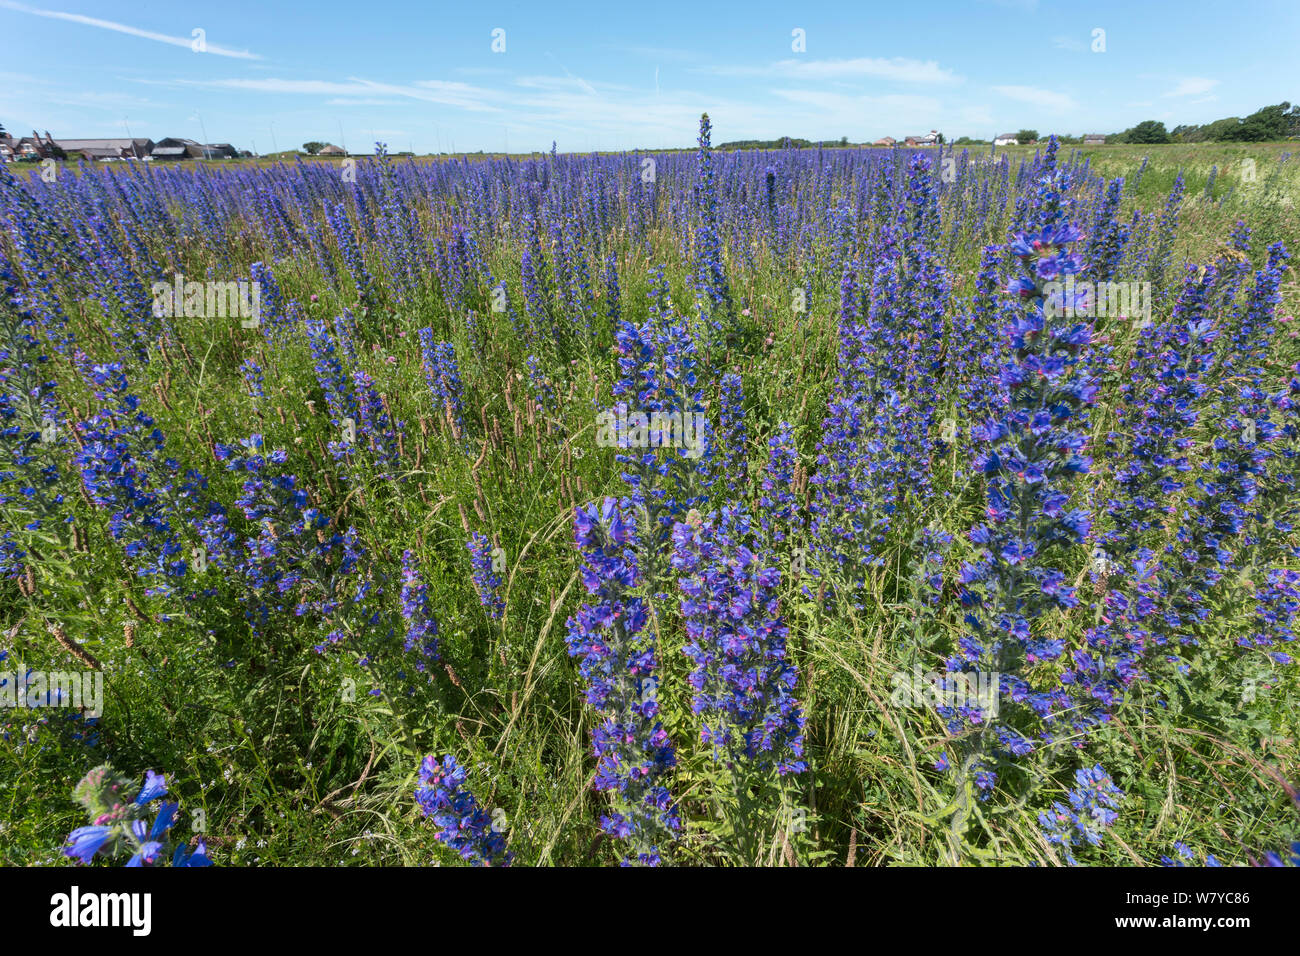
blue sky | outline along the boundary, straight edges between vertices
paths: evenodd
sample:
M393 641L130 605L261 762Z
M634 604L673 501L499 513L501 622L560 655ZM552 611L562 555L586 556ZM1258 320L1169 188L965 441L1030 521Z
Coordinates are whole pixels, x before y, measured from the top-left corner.
M555 139L562 152L690 145L700 112L711 113L715 142L786 135L854 142L928 131L985 138L1024 127L1069 133L1112 132L1152 117L1173 125L1245 114L1275 101L1300 101L1300 4L1296 0L1144 2L1140 0L861 0L828 4L679 2L531 3L286 0L168 3L151 0L0 0L0 123L17 136L48 129L55 137L178 136L269 152L320 139L364 151L378 138L394 150L546 150Z

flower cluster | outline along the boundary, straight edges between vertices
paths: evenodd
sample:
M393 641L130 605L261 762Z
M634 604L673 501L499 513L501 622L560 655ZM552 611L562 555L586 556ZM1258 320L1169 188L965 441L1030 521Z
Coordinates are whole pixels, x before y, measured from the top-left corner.
M424 672L428 662L438 660L438 624L428 605L427 586L420 577L419 570L412 552L408 549L403 551L401 562L402 575L401 602L401 614L407 625L404 648L407 653L415 652L418 656L415 669Z
M744 396L741 375L729 372L721 378L721 410L719 427L715 436L713 463L718 473L725 481L726 490L734 496L739 488L747 486L748 472L747 452L746 445L747 437L744 419Z
M494 550L487 536L475 532L467 543L467 548L470 553L475 587L480 599L480 603L487 611L489 617L494 620L499 620L504 613L505 603L500 593L503 583L494 566Z
M255 433L235 446L218 444L215 449L216 460L224 462L227 470L245 475L237 503L249 525L241 539L244 556L235 569L244 587L248 618L255 627L265 626L272 613L317 614L326 618L337 611L350 586L364 552L354 528L340 534L292 474L275 474L272 466L284 465L288 455L280 448L265 454L262 435Z
M1039 822L1048 841L1063 848L1067 862L1071 865L1078 865L1071 849L1085 843L1095 846L1100 845L1105 831L1118 817L1117 808L1124 795L1099 764L1090 768L1080 768L1075 772L1076 787L1067 793L1068 806L1059 802L1053 803L1051 812L1039 812Z
M107 858L131 854L126 867L150 867L169 860L172 866L200 867L213 865L207 855L205 842L200 840L192 851L182 842L169 852L169 834L176 821L179 803L165 801L158 806L152 822L148 819L149 803L167 796L165 777L151 770L147 772L143 784L137 787L127 778L118 774L106 764L89 772L75 788L74 795L90 815L91 825L78 828L69 835L63 854L88 865L96 855Z
M121 364L93 365L82 355L79 360L103 407L80 426L81 442L74 461L91 502L109 512L109 531L120 542L138 575L151 579L147 593L164 595L174 593L176 581L186 575L187 567L182 546L168 513L167 500L175 494L175 479L180 466L165 455L164 437L130 390Z
M693 512L673 529L673 566L681 575L679 586L688 642L685 651L695 667L689 679L694 692L692 710L702 718L701 740L729 762L745 759L761 766L775 765L781 775L807 770L803 757L803 712L793 693L799 674L788 658L785 640L788 630L780 615L777 594L781 573L753 550L753 530L749 517L732 505L706 518Z
M455 437L459 438L464 432L463 389L459 375L454 346L451 342L435 342L431 328L423 328L418 331L421 347L425 376L434 399L434 404L440 415L444 416Z
M719 232L716 188L714 180L714 161L711 145L711 123L707 114L703 114L700 121L697 160L696 212L697 222L693 243L694 281L697 300L704 314L708 317L715 332L726 332L720 318L728 316L731 305L731 295L722 255L722 240Z
M978 559L961 567L961 596L970 630L961 638L948 669L998 673L1004 702L1049 725L1070 707L1069 696L1061 686L1033 687L1024 673L1027 667L1059 658L1066 649L1062 638L1042 620L1051 609L1075 607L1079 600L1061 565L1063 550L1082 543L1090 533L1089 513L1070 507L1070 480L1089 471L1090 460L1085 453L1087 412L1098 391L1084 362L1091 335L1088 325L1064 319L1047 306L1046 284L1078 272L1081 263L1070 247L1079 237L1078 231L1062 219L1058 186L1049 174L1040 189L1039 212L1044 224L1034 232L1017 235L1009 246L1024 270L1008 287L1026 305L1008 327L1012 358L1002 368L998 381L1006 396L1001 414L972 430L987 446L976 462L987 481L986 523L971 531L970 539L979 549ZM964 771L983 761L978 753L991 729L985 722ZM1011 746L1006 747L1014 756L1031 748L1019 733L1011 732ZM1043 729L1042 738L1052 740L1051 730Z
M786 422L780 422L775 433L769 440L769 462L761 483L763 494L759 500L760 522L765 532L770 534L773 541L779 543L799 534L802 529L804 521L795 491L796 472L799 460L790 425Z
M703 486L707 478L713 441L707 430L695 341L686 323L674 314L662 266L654 269L650 278L651 320L639 326L625 319L615 330L615 345L620 375L611 392L618 402L615 412L634 411L649 415L652 426L648 433L649 448L634 448L621 428L624 415L614 416L621 429L616 436L618 447L627 451L616 459L626 467L622 474L635 504L646 509L652 520L646 530L648 559L665 549L673 520L704 501ZM657 412L666 421L706 423L693 432L695 447L663 447L671 437L654 427Z
M506 839L491 815L482 809L474 795L466 786L467 773L449 753L440 761L432 755L426 756L419 767L420 786L415 792L415 799L422 812L437 825L436 838L457 853L461 859L483 866L510 866L514 856L506 849Z
M575 512L575 539L582 556L581 577L590 597L568 621L568 652L579 660L579 670L587 684L586 700L597 712L601 723L591 731L597 763L595 787L611 796L612 811L601 818L603 831L630 842L637 862L652 865L660 863L660 845L671 838L680 827L679 814L665 783L675 762L673 746L659 719L656 639L649 625L649 607L636 592L641 583L636 556L636 526L630 502L606 498L600 506L580 507Z
M0 309L0 510L8 514L4 524L36 534L61 513L64 497L61 490L60 449L64 442L62 413L55 398L56 384L48 378L45 368L48 360L29 331L29 325L6 309ZM14 573L24 554L17 545L0 539L0 577ZM3 537L8 539L14 532L5 530Z

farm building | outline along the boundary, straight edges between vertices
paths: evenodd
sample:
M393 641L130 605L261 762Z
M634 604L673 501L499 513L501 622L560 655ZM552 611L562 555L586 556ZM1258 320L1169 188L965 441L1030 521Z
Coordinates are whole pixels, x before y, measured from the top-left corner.
M33 130L33 136L16 139L6 133L0 140L0 144L8 148L8 161L15 160L33 160L57 156L57 150L53 140L49 136L48 131L43 138Z
M939 135L937 130L932 130L928 133L914 136L907 136L904 141L906 146L910 147L921 146L929 146L936 145L939 140Z
M64 151L69 157L80 156L87 159L97 160L139 158L150 155L155 145L151 139L143 138L106 138L102 139L67 139L53 140L54 144Z
M876 146L891 147L896 144L896 140L888 135L875 141L872 145Z
M346 156L347 154L345 150L332 144L327 144L319 151L318 155L325 156Z
M172 159L201 158L203 154L202 145L192 139L167 137L161 140L156 144L153 155L158 159Z
M1018 145L1018 139L1014 133L1003 133L994 138L994 146Z
M1083 138L1083 145L1103 145L1106 138L1104 134L1086 134Z

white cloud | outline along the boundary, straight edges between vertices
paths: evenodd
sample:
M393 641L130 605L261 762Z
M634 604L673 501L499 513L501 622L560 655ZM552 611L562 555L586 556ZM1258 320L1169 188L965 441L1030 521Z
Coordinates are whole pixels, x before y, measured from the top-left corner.
M942 108L941 101L932 97L908 95L855 96L832 92L795 89L773 89L772 94L790 102L813 107L824 112L862 116L862 109L887 110L903 115L913 115L919 117L934 115Z
M694 71L723 76L767 76L792 79L831 80L838 79L871 78L903 83L943 85L963 82L963 78L932 60L924 61L902 57L884 58L861 57L849 59L808 60L802 59L785 59L763 66L719 66L701 67Z
M1052 44L1056 48L1072 52L1087 52L1090 47L1088 43L1081 39L1074 37L1062 35L1057 35L1052 37Z
M327 100L325 105L338 106L387 106L402 105L399 100L375 98L336 98Z
M176 84L211 89L232 89L293 95L323 95L337 98L359 97L364 98L394 96L458 107L470 111L498 111L500 107L487 102L494 98L501 98L500 94L463 83L433 80L419 81L410 85L389 84L351 77L344 81L320 80L299 80L279 78L233 78L214 80L176 80Z
M554 91L580 91L589 95L599 95L594 87L579 78L570 76L563 77L549 76L521 76L514 80L515 84L520 87L531 89Z
M1034 87L1017 85L993 86L994 91L1010 99L1049 109L1060 111L1068 111L1076 109L1079 105L1068 95Z
M618 52L626 53L650 59L677 61L699 60L699 54L695 52L673 48L649 46L629 46L613 45L605 48Z
M118 23L77 14L33 8L10 0L0 0L0 7L32 15L90 26L193 50L194 37L175 37ZM205 37L203 53L218 56L241 59L258 60L262 57L245 50L236 50L207 42Z
M554 55L547 51L546 56L555 62L569 79L579 86L585 92L593 96L597 95L594 87L581 78L575 75L564 66Z
M1207 93L1219 84L1218 80L1196 77L1185 77L1180 79L1174 89L1161 95L1168 97L1199 96Z
M961 82L961 78L932 60L922 61L900 57L888 58L858 58L842 60L796 60L790 59L779 61L775 66L781 74L796 78L820 79L868 77L913 84L949 84Z

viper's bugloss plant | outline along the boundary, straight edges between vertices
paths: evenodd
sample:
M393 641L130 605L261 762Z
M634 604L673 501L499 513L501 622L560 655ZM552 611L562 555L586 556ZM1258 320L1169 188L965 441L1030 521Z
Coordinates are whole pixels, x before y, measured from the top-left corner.
M377 152L354 163L156 164L0 165L0 699L0 777L16 781L0 808L0 864L45 863L70 828L57 792L103 760L95 750L147 754L213 781L213 832L246 832L267 863L333 863L337 846L372 865L408 858L406 839L444 863L504 861L506 846L538 863L806 864L1265 861L1294 841L1294 805L1265 784L1297 759L1295 621L1300 605L1300 329L1288 240L1294 232L1297 158L1245 144L1157 154L961 147L714 149L708 119L690 151L453 157L430 163ZM76 834L75 858L166 863L172 833L160 799ZM386 818L385 753L435 758L406 789L407 818L373 841L363 829ZM113 677L101 718L82 718L58 670L78 662ZM261 327L219 304L246 277L259 285ZM1150 826L1174 768L1178 827ZM1261 163L1258 183L1226 163L1227 150ZM552 657L555 627L568 620L562 667ZM502 829L504 793L526 825ZM555 534L574 516L576 550ZM432 819L411 807L417 785Z
M470 553L474 582L481 604L486 610L490 619L499 620L505 611L505 603L500 593L503 583L495 568L495 550L486 536L476 532L467 543L467 549Z
M89 865L96 856L108 859L129 856L126 867L149 867L169 863L173 866L200 867L213 865L207 854L205 841L199 840L192 851L185 842L172 846L171 831L176 823L179 803L166 801L158 804L150 821L150 804L168 795L164 775L148 770L143 783L138 785L105 764L89 772L74 789L74 798L87 810L92 824L72 831L63 850L64 855Z
M694 281L697 302L702 313L706 318L714 334L724 334L729 331L731 296L722 254L722 242L719 230L713 154L711 144L712 124L707 114L702 114L699 126L695 198L696 208L696 226L692 245Z
M74 460L86 493L94 504L109 512L109 532L120 543L137 574L149 580L148 594L167 595L174 593L178 580L185 577L187 564L178 531L166 502L177 494L178 464L166 455L163 434L143 410L139 399L131 393L121 362L95 366L83 355L78 355L82 368L102 407L80 426L80 442Z
M785 640L788 630L781 616L777 594L781 576L757 546L750 518L735 506L728 506L706 518L694 512L673 528L673 567L679 574L680 603L688 641L684 651L694 666L689 679L693 691L692 710L702 720L701 740L712 749L715 758L731 763L749 761L762 768L774 767L781 775L805 771L802 709L794 695L799 673L788 657Z
M722 377L719 427L715 434L713 463L724 483L727 492L733 496L747 483L748 472L747 451L747 432L744 420L744 396L741 376L735 373L728 373ZM715 489L719 494L722 489Z
M423 674L429 662L438 660L438 623L429 606L428 590L411 551L407 549L402 552L401 567L402 572L401 613L406 625L404 651L416 654L415 668Z
M775 434L768 441L769 459L761 484L762 495L758 502L761 526L774 542L780 543L801 534L805 520L795 491L799 460L790 425L780 421Z
M629 487L629 497L649 518L639 532L644 542L643 569L653 579L658 580L673 521L705 501L704 487L708 481L714 443L705 413L695 341L687 325L673 311L662 266L651 271L649 296L652 318L641 326L624 320L614 333L619 375L611 391L617 403L611 411L618 462L626 466L621 475ZM632 412L648 416L648 426L639 437L625 422Z
M242 491L236 502L247 524L239 532L242 555L234 569L241 584L247 619L256 630L267 626L273 614L315 615L328 620L353 598L359 564L365 552L355 528L340 533L326 514L314 503L295 475L275 472L287 462L287 454L282 448L265 452L263 436L255 433L235 446L218 444L213 451L228 471L243 475ZM343 638L340 631L331 630L325 642L316 646L320 652Z
M65 416L56 399L57 385L49 376L48 357L33 334L31 318L15 312L10 301L0 303L0 513L4 513L6 527L0 546L0 577L15 573L24 554L14 539L26 542L49 536L50 526L64 515L63 448L66 442ZM12 296L16 290L6 289L6 296Z
M657 865L661 860L661 848L674 839L681 820L666 783L675 761L674 748L659 719L657 642L646 603L637 558L636 512L629 501L606 498L601 504L578 508L575 513L575 540L581 556L580 574L589 598L568 621L568 647L587 686L586 701L596 712L600 724L591 731L597 766L594 788L609 795L612 811L601 818L603 831L628 842L629 852L623 861Z
M415 792L415 800L422 813L436 824L435 837L458 854L461 859L482 866L509 866L513 861L513 854L508 851L506 838L493 817L486 812L466 785L467 773L453 755L447 754L439 761L433 754L424 758L419 769L420 786Z
M424 372L439 416L446 421L455 437L459 439L464 433L463 389L456 360L454 345L450 342L435 342L431 328L423 328L418 331L422 354Z
M1100 846L1106 829L1118 819L1117 808L1125 796L1101 767L1097 764L1091 768L1079 768L1075 774L1076 786L1067 793L1068 805L1055 801L1050 811L1039 813L1039 821L1047 841L1062 848L1067 862L1071 865L1078 865L1072 850L1084 844Z
M1066 577L1065 559L1089 535L1090 517L1086 510L1071 506L1072 483L1090 470L1086 451L1088 412L1098 391L1085 362L1092 333L1087 323L1075 320L1048 286L1078 272L1082 263L1072 248L1080 232L1066 220L1054 165L1054 139L1035 198L1039 225L1015 237L1009 247L1022 269L1007 288L1023 305L1007 328L1012 358L1001 368L998 386L1006 393L1001 414L977 426L973 436L986 445L976 464L987 480L985 522L969 534L978 556L962 566L960 581L967 628L949 661L949 670L997 675L1001 709L996 721L978 705L949 713L950 730L962 732L956 782L960 794L973 781L981 791L989 791L997 780L992 757L1013 760L1057 739L1056 722L1066 719L1072 705L1067 688L1037 666L1059 660L1068 648L1048 615L1074 607L1080 599Z

